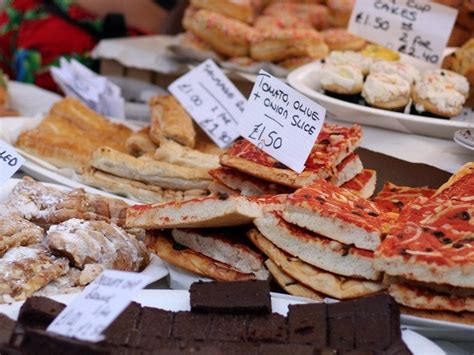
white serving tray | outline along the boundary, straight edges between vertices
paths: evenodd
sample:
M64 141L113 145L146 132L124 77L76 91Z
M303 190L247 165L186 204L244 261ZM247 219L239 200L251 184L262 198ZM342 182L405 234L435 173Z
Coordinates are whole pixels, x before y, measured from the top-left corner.
M190 311L189 298L189 292L182 290L142 290L133 300L144 306L164 309L171 311ZM414 355L445 355L445 352L428 339L410 330L402 329L402 338ZM283 315L287 314L289 305L307 303L306 299L302 298L294 297L276 293L271 293L272 311ZM16 320L18 316L19 310L23 302L16 302L8 305L0 305L0 312ZM50 297L57 301L67 304L71 303L77 295L73 294L61 295Z
M319 91L319 72L322 66L320 61L304 65L290 73L287 78L290 85L326 108L328 117L342 121L347 122L379 127L406 133L418 134L428 136L448 139L452 139L455 131L464 128L474 128L474 111L470 109L466 109L457 117L449 119L441 119L389 111L361 105L337 99L326 95Z

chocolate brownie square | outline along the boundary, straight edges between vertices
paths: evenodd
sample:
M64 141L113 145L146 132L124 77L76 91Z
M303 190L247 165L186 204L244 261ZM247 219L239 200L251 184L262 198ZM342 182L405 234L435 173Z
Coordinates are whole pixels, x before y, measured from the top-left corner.
M135 329L138 323L141 311L141 307L137 302L132 302L109 326L105 331L106 343L119 346L124 345L128 345L130 341L135 341L130 335L133 329Z
M278 343L279 342L286 342L288 337L287 330L286 318L279 314L274 313L267 315L260 315L250 316L248 328L247 340L252 341L265 341Z
M141 314L140 321L137 327L137 331L131 333L131 339L135 338L135 342L129 341L130 346L134 346L145 349L152 349L162 343L162 339L167 339L171 336L173 323L174 313L169 311L147 307L143 307Z
M354 301L345 301L343 302L335 303L327 305L328 311L328 343L329 347L344 350L350 350L355 348L355 333L354 324L355 314Z
M363 349L382 350L397 342L401 339L400 320L400 314L399 307L390 295L382 294L378 295L365 297L355 301L355 323L356 321L355 333L356 349Z
M259 354L262 355L315 355L314 347L310 345L300 344L280 344L264 343L260 345Z
M1 314L0 315L0 345L5 345L3 346L10 344L11 341L16 327L16 322L5 315Z
M400 340L399 340L392 344L387 348L382 351L378 351L374 352L375 354L380 355L411 355L412 353L408 348L401 338Z
M210 315L205 314L201 314L189 312L177 312L175 314L173 326L173 337L179 339L202 340L207 339L209 334L212 320Z
M322 303L320 304L312 304L290 305L288 315L288 330L290 342L307 344L311 344L318 348L325 348L327 345L327 308L326 304Z
M262 314L271 312L271 304L269 283L265 281L250 280L252 281L218 282L200 282L192 284L190 290L190 301L192 311L206 313L230 313L237 314L250 313L254 314L257 313Z
M226 341L237 341L235 342L243 341L246 339L248 316L244 315L230 315L218 314L212 316L212 320L211 327L209 335L209 340Z
M24 354L47 355L57 354L80 355L86 354L91 355L96 355L109 354L110 352L103 347L89 342L81 341L66 337L60 336L44 330L30 328L25 330L25 337L20 349Z
M241 354L249 355L253 355L253 354L257 355L259 352L259 344L250 343L242 342L218 342L218 347L223 354L228 355L243 355Z
M46 329L65 307L65 305L49 298L34 296L27 299L20 308L18 319L19 323L27 327Z

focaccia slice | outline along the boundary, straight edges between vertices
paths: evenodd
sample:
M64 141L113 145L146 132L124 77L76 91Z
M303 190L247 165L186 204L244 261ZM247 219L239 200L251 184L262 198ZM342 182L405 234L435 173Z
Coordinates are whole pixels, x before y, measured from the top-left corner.
M280 216L281 212L264 212L263 216L255 219L254 223L261 234L279 248L309 264L324 270L340 275L349 277L364 278L370 280L379 280L381 276L380 272L376 271L373 266L373 252L357 248L351 245L346 245L311 232L286 222Z
M69 268L67 258L58 258L50 254L49 250L39 245L27 247L22 246L13 248L7 251L0 260L0 303L5 303L14 301L23 300L31 296L36 291L47 285L51 281L66 273Z
M348 299L365 296L382 290L386 287L380 282L375 282L359 279L343 277L323 270L315 267L285 252L276 246L259 232L253 228L248 234L251 241L265 254L272 260L272 262L288 275L307 287L319 293L324 294L339 299Z
M286 221L345 244L349 245L353 244L360 249L375 250L380 243L382 234L382 229L384 221L381 217L381 212L375 204L358 196L350 191L333 185L323 180L321 180L311 185L302 188L288 196L283 216Z
M328 180L332 183L337 186L341 186L346 182L354 178L357 174L361 173L363 169L363 165L358 154L354 153L351 153L340 163L336 166L336 170L335 174Z
M243 273L251 273L255 275L256 279L264 280L268 279L269 274L264 265L262 254L251 248L245 235L245 231L233 229L220 229L218 232L211 230L172 229L172 237L176 242L204 255L220 262L226 264Z
M271 259L266 259L265 264L272 275L275 281L287 292L291 295L309 298L321 302L324 300L324 295L320 294L308 287L300 283L286 273L274 263Z
M162 137L170 138L186 146L193 148L195 144L196 134L191 117L186 112L177 100L171 95L166 95L164 96L154 96L150 101L151 119L150 136L153 142L159 144Z
M261 208L257 203L240 196L228 196L223 195L216 197L209 197L199 198L183 201L174 201L158 204L133 206L128 209L126 223L127 227L136 227L148 229L194 228L202 228L221 227L242 225L250 223L261 214Z
M42 228L17 215L12 214L4 217L0 215L0 257L8 251L9 249L20 246L26 246L36 244L41 242L45 233ZM1 209L4 206L0 206Z
M305 169L302 173L298 174L274 159L251 143L245 140L236 141L226 154L221 155L220 160L220 164L234 168L244 173L275 183L295 188L299 188L312 183L320 179L327 179L337 174L336 167L341 162L358 147L362 138L362 132L360 126L355 125L350 128L325 123L305 164Z
M155 184L163 188L184 190L203 189L207 189L211 179L208 173L207 169L185 167L172 164L151 159L139 159L129 155L114 150L108 147L101 147L93 153L89 164L95 168L120 177L136 180L151 184Z
M449 322L465 324L470 325L474 325L474 312L456 312L442 311L424 310L401 306L400 311L402 314L424 318L445 321Z
M374 193L376 186L376 171L369 169L365 169L358 174L352 179L344 183L341 187L348 189L360 196L360 197L368 199Z
M412 187L398 186L387 181L380 192L372 199L382 211L400 213L403 208L409 203L421 196L430 197L435 193L435 190L427 187Z
M163 234L158 235L147 235L145 241L148 248L162 259L171 264L184 269L218 281L235 281L255 279L255 275L251 273L247 274L240 272L225 264L210 258L202 254L180 245L172 240L172 238Z

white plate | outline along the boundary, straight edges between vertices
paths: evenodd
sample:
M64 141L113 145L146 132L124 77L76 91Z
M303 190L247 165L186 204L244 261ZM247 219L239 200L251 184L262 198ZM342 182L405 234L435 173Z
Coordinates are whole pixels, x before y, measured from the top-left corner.
M39 113L46 113L54 103L55 103L63 98L59 94L54 93L33 85L15 81L10 81L8 86L12 108L20 112L22 116L33 116Z
M319 85L319 73L321 66L321 62L314 62L305 65L291 72L287 78L290 85L326 108L328 117L342 121L379 127L406 133L411 133L447 139L452 139L455 131L464 128L474 128L474 112L470 110L465 111L470 113L467 115L462 114L458 117L448 120L401 113L364 106L337 99L326 95L318 91Z
M171 311L190 311L189 298L189 292L180 290L143 290L133 299L143 306L159 308ZM435 344L428 339L410 330L402 329L402 338L414 355L423 355L427 354L434 355L445 355L445 353ZM304 299L299 299L295 297L288 298L286 294L271 293L272 311L283 315L287 314L289 305L306 303ZM23 302L16 302L8 305L0 305L0 312L16 320L18 316L19 310ZM61 295L50 297L56 301L68 304L77 296L73 294Z
M162 279L162 278L166 277L169 273L168 269L162 260L154 254L151 254L151 259L150 263L141 273L146 275L150 277L152 283ZM17 183L21 181L20 179L9 179L6 183L0 186L0 204L4 203L10 193ZM70 189L64 186L59 185L55 184L45 183L45 185L49 186L54 187L61 191L69 191ZM107 196L110 194L107 194L102 191L97 190L97 195ZM127 201L127 199L122 198L122 200Z

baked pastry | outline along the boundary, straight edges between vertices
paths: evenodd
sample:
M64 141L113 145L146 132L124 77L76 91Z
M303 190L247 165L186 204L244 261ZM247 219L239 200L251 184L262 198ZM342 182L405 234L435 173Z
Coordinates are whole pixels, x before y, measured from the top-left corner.
M132 155L137 157L149 152L154 152L158 146L150 139L150 127L145 127L140 130L130 135L126 142L126 146L128 153Z
M10 99L8 89L8 78L5 73L1 69L0 71L0 107L5 109L9 107L10 105Z
M291 170L268 155L251 143L245 140L237 140L228 151L220 157L220 163L225 166L231 167L244 173L268 181L293 188L298 188L312 183L320 179L326 179L336 174L336 166L340 163L357 148L362 137L361 127L356 124L349 128L325 123L322 128L318 136L311 152L305 164L305 170L299 174Z
M347 50L354 51L360 51L366 46L367 42L362 38L358 36L351 33L344 29L329 29L322 32L323 37L331 52L332 51L343 51Z
M330 17L330 22L332 26L337 27L347 27L355 0L327 0L327 5L329 9Z
M247 280L254 279L255 275L242 273L227 265L205 256L188 248L176 246L171 237L161 234L159 235L147 235L145 242L148 248L162 259L171 264L190 271L213 279L219 281L228 281Z
M178 200L177 201L201 197L208 195L207 190L191 190L183 191L168 189L164 189L158 186L124 178L109 174L91 167L84 170L80 178L82 181L90 186L97 187L110 192L128 197L140 202L147 203L154 203Z
M380 243L383 232L383 224L382 213L374 203L366 200L349 191L335 186L323 180L319 180L311 185L300 189L288 196L282 216L287 222L292 223L334 240L363 249L375 250Z
M156 160L191 168L209 169L214 169L220 167L218 155L204 153L194 149L187 147L168 139L164 138L160 140L159 145L154 154Z
M51 255L46 248L40 245L27 247L21 246L9 249L0 259L0 303L7 303L26 299L53 280L68 272L69 267L67 259L60 257L58 258Z
M252 41L250 52L252 58L256 60L265 61L280 61L289 58L306 56L315 59L320 59L325 57L328 53L328 48L320 34L314 30L298 29L282 29L264 33Z
M199 10L189 16L183 23L185 29L193 33L204 40L217 52L224 55L232 57L249 56L250 41L256 36L254 29L241 21L226 17L216 12L205 10Z
M373 199L372 199L382 211L389 212L400 213L405 206L419 197L423 196L426 197L431 197L435 192L435 190L427 187L419 187L415 188L411 187L399 186L389 182L386 182L383 187Z
M408 63L383 61L377 61L372 64L370 68L370 74L380 73L391 74L396 74L404 79L411 85L420 79L420 74L418 70L414 67Z
M210 10L225 16L226 17L232 18L243 22L250 23L254 20L256 10L254 5L251 0L228 1L216 0L191 0L191 5L197 8L202 9Z
M330 65L346 65L350 64L359 67L363 74L363 75L367 75L369 73L372 62L371 58L364 57L364 56L357 52L351 51L332 51L327 58L324 59L324 62Z
M348 189L360 196L364 198L369 198L374 193L376 186L376 171L369 169L364 169L364 170L355 176L355 177L341 185L342 188Z
M250 247L244 230L222 229L218 231L209 230L173 229L171 233L174 241L181 245L191 249L221 263L226 264L238 271L247 274L254 274L256 279L265 280L269 279L269 274L264 265L262 255L257 251Z
M306 56L302 57L298 57L290 58L284 60L277 63L277 65L291 71L301 66L312 62L316 59Z
M119 227L115 225L100 221L87 221L76 219L71 219L60 224L50 227L47 232L46 241L48 246L52 252L58 255L66 256L75 267L82 269L88 264L98 264L102 269L113 269L125 271L140 271L148 265L149 261L149 256L143 243Z
M362 92L362 96L368 104L375 107L384 109L399 110L404 108L410 102L410 84L402 77L396 74L386 74L382 72L371 74L365 80Z
M10 249L15 247L32 245L40 243L42 240L45 232L38 226L15 214L11 214L5 217L0 217L0 257Z
M443 81L451 85L452 87L466 98L469 97L469 83L464 76L452 71L444 69L439 69L435 70L430 70L423 73L423 80L438 80Z
M307 22L301 20L301 18L291 14L285 13L281 13L277 15L264 15L257 17L253 25L256 30L265 32L270 31L281 29L311 29L313 28L311 24Z
M149 133L151 139L155 144L159 144L161 138L164 137L172 139L184 145L192 148L195 144L196 133L194 129L193 122L191 118L184 109L174 97L170 95L165 96L155 96L150 100L151 120L151 125Z
M163 188L185 190L206 189L211 179L208 173L207 169L197 168L189 168L155 160L147 157L140 159L119 152L107 147L102 147L94 152L90 160L90 165L95 168L120 177L139 181L150 184L155 184Z
M359 67L351 64L341 65L343 64L336 65L326 64L320 69L319 76L321 88L326 91L339 94L348 95L358 94L362 91L363 85L363 74Z
M311 24L315 29L322 30L329 27L329 13L327 7L317 4L306 4L282 2L276 2L266 7L262 14L279 17L283 14L283 16L290 15L297 17L302 21Z
M336 172L328 181L337 186L340 186L349 181L355 177L360 173L361 173L363 169L363 165L358 154L354 153L351 153L340 163L336 166Z
M412 97L417 111L422 112L426 111L442 117L452 117L461 113L465 100L465 96L455 89L454 85L439 74L435 73L424 74L419 81L417 81L412 91Z
M399 52L390 49L376 44L369 44L360 52L364 57L371 58L374 62L379 60L388 61L400 61L400 56Z
M298 257L292 256L276 246L255 229L252 229L248 235L252 242L265 254L269 257L272 262L284 272L301 284L315 291L319 294L323 294L338 299L347 299L360 297L379 292L386 287L380 282L375 282L361 279L344 277L318 268L310 264L303 261Z

